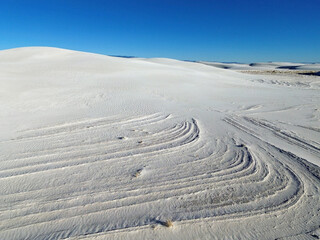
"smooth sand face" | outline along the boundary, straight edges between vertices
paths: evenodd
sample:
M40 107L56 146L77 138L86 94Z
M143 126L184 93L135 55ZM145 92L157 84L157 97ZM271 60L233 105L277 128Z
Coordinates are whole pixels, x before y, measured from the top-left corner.
M286 74L243 73L238 70L248 71L248 67L229 65L225 67L178 61L169 59L126 59L51 48L20 48L0 52L0 202L1 208L0 223L0 239L238 239L266 239L287 238L306 239L320 235L320 193L320 123L320 78L312 75ZM259 71L269 71L271 64L255 64ZM291 66L291 63L274 63L272 67ZM301 65L300 70L309 70Z

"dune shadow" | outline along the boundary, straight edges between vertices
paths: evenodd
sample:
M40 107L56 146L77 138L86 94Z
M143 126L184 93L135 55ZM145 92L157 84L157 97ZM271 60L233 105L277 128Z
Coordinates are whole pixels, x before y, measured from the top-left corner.
M318 76L320 76L320 71L316 72L309 72L299 73L297 74L304 75Z
M299 69L297 68L301 66L298 65L294 65L296 66L280 66L276 68L279 69L284 69L295 70Z

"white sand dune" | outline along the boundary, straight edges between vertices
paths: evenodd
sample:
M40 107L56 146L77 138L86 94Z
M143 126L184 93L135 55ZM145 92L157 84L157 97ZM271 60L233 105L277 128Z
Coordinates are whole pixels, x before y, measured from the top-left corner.
M52 48L35 47L0 51L0 162L0 239L311 239L320 237L320 111L319 76L268 76L247 74L199 63L184 62L168 59L126 59ZM288 64L276 63L274 67L292 66ZM174 222L172 227L165 227L167 220ZM258 68L266 68L262 63Z
M318 63L309 64L303 63L278 62L255 63L246 64L244 63L230 63L210 62L199 62L201 63L219 68L237 70L261 70L259 71L266 70L309 70L320 71L320 64Z

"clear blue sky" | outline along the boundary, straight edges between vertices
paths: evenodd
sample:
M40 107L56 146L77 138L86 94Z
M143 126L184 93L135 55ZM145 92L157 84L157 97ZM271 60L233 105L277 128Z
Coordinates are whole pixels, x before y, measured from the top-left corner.
M264 61L273 61L320 62L320 0L197 0L69 0L0 0L0 49L5 49L28 46L50 46L113 55L122 55L144 57L165 57L179 59L251 62Z

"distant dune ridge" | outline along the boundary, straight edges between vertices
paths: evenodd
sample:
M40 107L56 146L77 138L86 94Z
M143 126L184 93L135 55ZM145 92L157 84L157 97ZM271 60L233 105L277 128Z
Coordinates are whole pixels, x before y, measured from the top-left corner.
M47 47L30 47L0 51L0 208L0 239L315 239L320 238L320 91L319 64L276 63L237 64L233 63L191 62L166 59L121 58Z
M202 63L220 68L236 70L261 70L259 71L266 70L278 70L282 69L295 70L308 71L306 70L320 71L320 64L318 63L298 63L282 62L278 62L256 63L252 63L248 64L240 63L230 63L208 62L200 62Z

